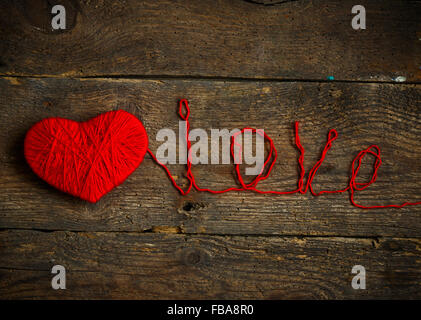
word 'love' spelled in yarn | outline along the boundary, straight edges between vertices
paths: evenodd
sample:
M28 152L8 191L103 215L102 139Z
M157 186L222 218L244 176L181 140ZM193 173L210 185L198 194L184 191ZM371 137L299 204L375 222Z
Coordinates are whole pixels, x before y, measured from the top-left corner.
M190 126L189 122L190 110L187 99L184 99L179 102L179 115L182 120L186 121L186 137L188 157L187 158L187 169L186 176L189 182L188 187L184 190L177 184L168 168L158 160L149 148L147 151L153 159L164 169L175 188L183 195L188 194L193 188L200 192L206 192L217 194L235 191L249 191L264 194L272 194L283 195L300 193L305 194L309 189L313 196L319 196L323 194L340 193L349 192L351 204L359 208L365 209L388 208L400 208L411 205L420 205L421 201L417 202L406 202L399 204L395 204L368 206L361 205L355 202L354 195L356 191L361 191L365 189L376 181L378 174L378 170L381 164L380 148L376 145L372 145L365 149L359 152L352 162L351 167L351 173L348 185L345 188L336 190L323 190L316 193L312 186L312 182L318 170L322 164L333 142L337 139L338 135L337 131L333 129L329 131L327 141L319 159L309 172L306 184L304 181L305 177L304 158L305 150L301 143L299 135L299 122L295 122L295 143L300 153L298 160L300 170L298 182L298 186L295 190L287 191L263 190L257 188L259 182L268 178L273 168L277 158L277 151L272 140L267 134L260 130L246 127L232 135L230 148L232 159L238 159L242 153L241 146L235 139L246 130L250 130L254 133L258 134L270 143L270 149L267 157L258 175L250 183L245 183L240 171L239 165L240 161L234 161L237 178L241 187L232 187L221 190L215 190L199 187L192 171L191 156L191 143L189 139L189 132ZM370 180L364 183L357 182L358 173L361 167L362 161L366 155L370 155L374 157L375 161L373 165L373 173ZM234 146L237 146L238 153L234 153Z

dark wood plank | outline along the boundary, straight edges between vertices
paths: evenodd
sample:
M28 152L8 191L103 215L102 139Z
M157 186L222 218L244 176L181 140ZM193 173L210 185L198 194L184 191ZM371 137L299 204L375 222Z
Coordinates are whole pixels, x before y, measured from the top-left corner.
M303 298L332 299L355 298L362 299L371 298L412 299L421 298L420 282L421 278L421 243L419 239L398 239L388 238L377 241L368 239L322 238L244 237L199 236L123 233L92 233L17 231L2 231L0 235L1 250L0 277L0 298L24 298L29 299L52 298L74 298L183 299L298 299ZM57 264L64 265L67 271L66 290L52 290L51 285L51 267ZM355 290L351 287L352 267L357 264L366 267L366 290Z
M62 193L49 186L32 173L23 156L23 141L26 131L36 122L46 117L60 116L78 120L86 120L102 112L122 108L134 113L143 121L149 135L151 149L156 150L161 142L154 141L157 131L162 128L178 129L177 100L184 97L190 99L192 128L225 128L230 129L248 126L263 128L274 140L280 155L271 177L260 185L262 189L288 190L296 187L298 174L297 167L297 151L293 143L293 121L301 120L301 140L306 149L305 164L307 171L313 166L319 156L330 128L336 128L340 134L314 181L315 189L336 189L347 185L351 162L359 151L372 144L378 144L382 150L383 164L379 172L379 178L369 189L356 194L357 202L367 205L420 201L421 155L419 140L421 133L420 111L421 89L419 85L359 84L345 83L303 83L199 81L167 80L163 81L94 79L81 81L76 79L31 79L1 78L0 83L0 126L5 129L0 131L0 226L4 228L34 228L52 230L107 231L125 231L164 230L171 232L224 234L264 234L419 237L421 230L421 207L365 211L351 206L347 195L326 195L316 198L309 194L297 196L280 196L239 193L216 195L193 192L185 197L180 196L172 186L162 170L148 157L129 179L94 205ZM232 165L200 165L193 168L200 185L218 189L236 184ZM185 182L183 165L172 165L171 169L181 183ZM361 173L361 182L369 178L371 173L368 160Z
M421 54L419 19L421 15L421 1L395 1L391 0L359 1L367 9L367 29L356 31L351 27L353 0L323 1L295 1L268 6L240 0L172 1L159 0L139 1L86 1L66 0L69 30L55 34L47 26L51 18L49 5L34 5L32 1L17 1L7 0L0 3L0 75L36 75L75 76L114 75L232 77L290 79L323 79L333 75L338 80L389 81L399 76L406 77L407 81L419 81L421 77L420 62L418 58ZM38 0L37 4L48 1Z

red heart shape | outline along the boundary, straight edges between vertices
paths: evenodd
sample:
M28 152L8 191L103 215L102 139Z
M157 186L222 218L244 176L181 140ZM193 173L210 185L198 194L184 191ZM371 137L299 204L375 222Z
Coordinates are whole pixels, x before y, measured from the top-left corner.
M35 173L49 184L63 191L94 203L115 187L121 184L141 163L148 148L148 139L146 131L139 119L126 111L119 110L107 112L85 122L78 122L62 118L47 118L35 124L28 132L25 138L24 151L27 162Z

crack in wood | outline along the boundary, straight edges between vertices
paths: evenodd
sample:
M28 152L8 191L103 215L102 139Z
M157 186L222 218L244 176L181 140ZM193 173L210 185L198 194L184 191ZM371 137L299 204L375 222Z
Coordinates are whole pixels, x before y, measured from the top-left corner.
M324 79L296 78L278 77L280 78L258 77L237 77L215 76L195 75L197 76L185 75L167 75L163 74L149 75L130 75L126 74L120 75L97 75L75 76L70 77L66 75L62 76L62 75L45 74L41 75L33 74L18 74L0 73L0 78L7 79L8 78L37 79L66 79L81 80L116 81L123 80L127 81L144 80L164 81L169 80L182 80L213 81L236 82L263 82L286 83L290 82L309 83L344 83L367 84L391 84L400 86L405 85L421 84L421 81L414 81L398 82L379 79L377 80L354 80L342 79L328 80Z

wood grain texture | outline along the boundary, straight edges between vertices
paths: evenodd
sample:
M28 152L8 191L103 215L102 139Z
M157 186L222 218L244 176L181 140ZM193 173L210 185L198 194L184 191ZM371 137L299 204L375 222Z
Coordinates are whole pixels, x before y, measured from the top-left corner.
M353 0L323 1L293 1L269 6L242 0L207 1L129 0L125 1L97 0L65 1L69 14L69 30L55 34L45 28L50 17L49 5L29 6L32 1L17 1L7 0L0 3L0 75L85 76L117 75L132 76L169 76L298 79L311 79L326 80L326 76L334 76L336 80L390 81L398 76L405 76L407 81L418 82L421 78L420 62L418 58L421 54L420 29L421 1L358 1L367 9L367 29L356 31L351 27ZM255 1L272 5L275 1Z
M259 185L262 189L290 190L297 188L297 153L293 139L293 122L299 120L301 140L306 149L305 164L307 172L318 159L330 128L337 128L339 135L314 181L314 189L339 189L348 183L351 162L358 152L372 144L380 145L383 161L378 180L367 190L356 194L357 203L372 205L421 200L421 116L421 64L420 1L361 1L367 11L367 30L355 31L351 26L353 1L214 0L144 0L62 0L68 15L68 30L57 32L50 29L51 7L58 1L34 0L0 1L0 198L0 299L371 299L421 299L421 206L367 211L352 207L346 194L314 197L309 194L297 196L278 196L236 192L220 195L193 192L185 197L179 196L161 169L148 157L126 181L94 205L57 191L34 175L23 157L24 134L36 122L46 117L59 116L83 122L100 113L121 108L135 114L145 124L153 151L161 144L154 138L162 127L178 131L177 101L184 97L190 101L192 129L233 129L247 126L262 128L273 138L280 155L270 178ZM236 184L233 165L194 165L194 171L200 186L221 189ZM367 290L355 290L351 288L352 266L362 264L367 270ZM67 269L67 290L53 290L51 268L59 263ZM186 184L184 165L170 165L178 183ZM371 176L370 161L365 161L358 181L365 181ZM391 84L397 76L405 77L410 84ZM343 81L326 82L327 75Z
M139 299L272 299L328 299L406 298L421 299L421 262L420 258L421 244L420 239L400 239L386 238L379 241L368 239L320 238L217 236L189 236L165 234L44 232L22 231L0 231L1 254L0 271L0 299L17 297L29 299L52 298ZM67 268L67 290L51 290L51 267L59 263ZM355 290L351 288L352 267L357 264L365 266L367 274L366 290Z
M270 178L259 186L263 189L289 190L297 187L297 152L293 143L293 121L301 120L301 140L306 149L305 164L307 172L316 161L325 142L328 130L336 127L340 136L330 151L313 184L316 190L340 188L347 184L352 159L359 151L372 144L378 144L382 150L383 162L377 182L367 190L356 194L357 202L368 205L420 201L421 153L419 142L421 130L420 113L421 87L417 85L334 83L219 81L157 80L68 79L0 78L0 124L5 130L0 130L0 224L2 228L32 228L52 230L99 231L156 231L175 233L300 235L420 237L421 207L365 211L351 206L347 195L329 195L315 198L309 194L298 196L280 196L238 193L215 195L193 192L185 197L180 196L172 186L162 170L148 157L129 179L96 204L90 204L57 191L35 176L25 162L23 155L23 141L26 131L36 122L46 117L61 116L76 120L86 120L102 112L122 108L133 113L143 121L149 135L151 149L156 150L161 142L154 141L157 131L163 127L178 130L177 99L188 98L191 105L191 128L225 128L230 129L248 126L264 129L273 139L281 155ZM232 165L198 165L193 168L200 185L220 189L236 184ZM171 169L178 178L179 184L184 182L184 165L172 165ZM369 160L359 176L362 182L371 175Z

